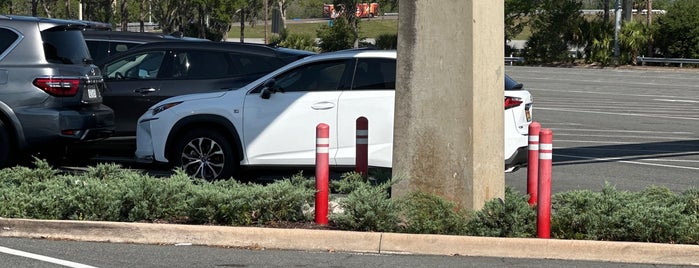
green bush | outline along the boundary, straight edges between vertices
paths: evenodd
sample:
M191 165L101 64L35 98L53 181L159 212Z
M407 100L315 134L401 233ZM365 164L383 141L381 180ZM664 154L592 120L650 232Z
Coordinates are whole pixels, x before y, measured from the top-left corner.
M468 234L476 236L509 237L536 237L536 211L530 207L527 201L529 196L519 194L510 187L506 187L505 192L505 200L498 199L487 202L482 210L475 213L468 223Z
M383 231L388 232L397 230L400 221L399 216L399 206L388 197L387 188L391 185L385 184L377 186L372 186L369 182L357 184L355 188L343 199L338 202L343 209L342 213L330 215L330 219L341 229L364 231Z
M190 178L180 170L168 178L156 178L112 164L101 164L77 174L65 174L51 167L46 161L36 160L36 168L18 167L0 169L0 217L16 218L160 222L232 225L264 225L277 222L309 222L313 218L308 208L312 205L315 194L315 181L300 174L265 185L244 183L233 180L209 182ZM329 215L333 225L341 229L361 231L399 232L504 237L534 237L536 233L536 211L527 204L528 196L519 194L507 186L504 200L490 200L480 211L467 211L436 195L418 192L399 198L389 198L389 190L394 179L367 180L358 173L350 172L343 175L340 180L331 182L332 192L339 196L340 211ZM552 196L551 237L562 239L574 239L699 244L699 189L691 189L677 195L665 188L652 187L640 192L617 191L614 187L606 185L601 192L583 190L560 193Z
M418 192L409 195L400 202L402 207L402 213L405 220L405 226L403 231L409 233L438 234L465 235L467 231L468 213L455 204L435 195Z
M397 34L380 34L375 40L375 44L379 49L390 50L397 49L397 45L398 41L397 38Z
M318 46L322 52L326 52L342 50L353 48L356 36L351 26L344 17L339 17L334 20L333 26L322 25L317 31L317 36L320 40Z
M665 188L652 187L640 192L617 191L613 186L606 185L601 192L593 192L588 190L574 191L559 194L552 196L552 216L551 231L552 237L564 239L606 240L613 241L632 241L674 243L695 243L699 242L697 235L699 231L698 214L693 213L692 204L698 201L696 191L677 196Z

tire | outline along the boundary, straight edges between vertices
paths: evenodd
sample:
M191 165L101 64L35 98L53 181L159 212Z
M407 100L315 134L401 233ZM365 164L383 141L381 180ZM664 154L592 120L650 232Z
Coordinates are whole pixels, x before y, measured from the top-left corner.
M231 144L226 137L216 130L203 128L204 129L194 129L187 132L177 141L171 158L176 166L182 168L189 176L210 181L221 179L229 179L238 167L239 162Z
M11 155L13 154L14 150L14 144L10 141L10 136L7 129L2 121L0 121L0 168L9 167L13 163L11 159Z

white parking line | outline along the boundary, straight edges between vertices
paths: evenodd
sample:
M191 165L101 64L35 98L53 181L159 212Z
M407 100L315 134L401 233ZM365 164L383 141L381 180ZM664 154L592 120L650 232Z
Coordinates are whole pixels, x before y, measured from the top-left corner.
M554 148L554 155L562 156L566 157L582 159L598 161L615 162L631 164L640 165L663 167L682 169L695 170L699 170L699 167L689 167L685 166L667 165L663 164L647 163L637 161L633 161L623 160L625 159L634 158L632 157L610 157L606 158L588 157L569 155L560 154L556 154Z
M657 101L673 102L690 103L699 103L699 101L690 100L686 100L682 99L683 100L677 99L653 99Z
M73 262L54 258L26 252L0 246L0 253L4 253L17 256L34 259L41 261L47 262L73 268L96 268L96 267Z
M574 129L556 128L552 128L553 131L562 131L585 132L602 132L609 133L607 132L618 133L642 133L663 134L694 134L694 132L678 132L656 131L634 130L621 130L599 129Z
M654 136L638 136L616 135L601 135L585 134L581 135L580 133L557 133L553 132L554 136L569 136L592 137L604 137L625 138L648 139L665 139L683 141L691 140L695 140L698 138L686 137L688 138L676 137Z
M645 117L652 118L659 118L672 119L687 120L698 121L699 118L682 117L668 116L661 116L644 114L626 113L614 113L610 112L590 111L586 110L568 109L561 109L551 108L537 107L538 110L549 110L565 112L583 113L604 114L612 115L629 116Z

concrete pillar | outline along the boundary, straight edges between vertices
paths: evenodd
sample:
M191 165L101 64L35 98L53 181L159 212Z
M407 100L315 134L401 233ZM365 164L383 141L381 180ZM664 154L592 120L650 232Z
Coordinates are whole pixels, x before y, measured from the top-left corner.
M490 199L504 197L503 115L504 81L504 2L500 0L401 0L399 6L397 81L395 112L393 175L401 180L392 188L392 196L397 197L416 191L434 193L455 202L468 209L479 209Z

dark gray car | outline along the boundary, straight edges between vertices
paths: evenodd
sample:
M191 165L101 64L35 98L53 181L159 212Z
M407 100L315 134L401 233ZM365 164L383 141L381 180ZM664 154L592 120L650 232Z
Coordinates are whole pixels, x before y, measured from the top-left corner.
M115 111L116 129L115 137L131 137L135 145L135 131L138 118L154 104L169 97L192 93L222 91L243 86L272 71L291 62L315 53L308 51L269 47L264 45L226 42L156 42L139 46L97 63L103 71L107 89L104 93L104 103Z
M8 16L0 15L0 167L5 167L17 159L17 154L22 155L31 152L60 152L69 144L100 139L110 136L114 129L114 112L102 103L103 79L99 68L93 64L81 32L86 24L74 21L18 16Z
M137 32L114 31L102 28L91 27L90 29L82 32L93 59L98 62L110 56L125 52L128 50L146 43L172 41L200 41L209 42L209 40L189 37L184 37L176 35L168 35L159 33Z

